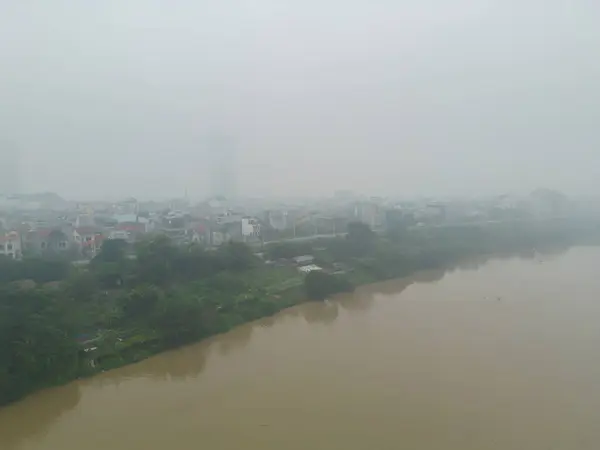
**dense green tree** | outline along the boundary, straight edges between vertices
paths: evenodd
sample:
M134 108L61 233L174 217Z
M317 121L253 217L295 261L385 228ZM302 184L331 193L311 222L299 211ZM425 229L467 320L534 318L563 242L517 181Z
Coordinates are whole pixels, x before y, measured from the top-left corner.
M353 285L347 280L339 276L332 275L319 271L310 271L305 278L305 283L306 293L309 298L315 300L323 300L331 295L344 292L351 292L353 289Z
M152 285L142 285L131 290L125 295L120 296L120 305L126 318L135 319L142 319L146 317L155 310L157 304L164 302L164 298L165 294L163 290L156 286Z
M138 245L137 254L138 274L140 281L158 285L165 285L172 281L174 277L174 264L178 254L178 250L167 236L161 235L149 240L142 242Z
M305 295L294 277L295 271L289 268L291 280L281 280L278 273L255 257L251 248L241 243L229 243L214 251L174 245L167 237L156 237L138 245L136 259L125 258L122 243L108 244L90 266L74 268L62 261L39 259L12 260L0 258L0 343L0 404L16 399L36 389L144 358L163 349L193 341L212 334L225 331L244 322L266 316L309 298L322 300L336 293L352 290L350 279L357 284L407 275L421 269L442 268L457 261L500 251L531 255L547 244L565 246L577 243L600 243L600 227L596 224L572 222L499 224L484 227L472 226L429 228L407 228L399 240L374 234L365 224L350 223L348 236L277 249L282 254L315 254L327 269L340 270L334 263L340 262L345 275L333 275L317 271L310 272L305 279ZM331 320L335 319L336 309L331 307Z
M150 319L150 324L154 327L162 332L163 338L167 344L171 345L184 343L204 336L204 329L202 319L202 304L198 297L191 295L182 295L176 291L168 295L162 295L157 297L153 307Z
M38 283L44 283L64 280L69 276L71 269L69 262L65 261L59 261L36 258L26 258L20 261L0 256L0 282L10 282L20 280L32 280Z
M265 247L265 252L270 260L284 259L288 259L312 253L314 247L309 243L289 243L284 242L280 243L270 244Z
M362 222L352 222L348 224L348 230L347 239L350 247L353 252L358 255L364 255L372 251L376 243L376 236L375 234L368 225Z
M221 268L234 271L240 271L247 270L257 265L259 261L249 246L243 243L235 242L230 242L219 247L217 253L221 263Z
M80 271L75 273L68 279L67 279L64 285L65 290L70 296L78 301L89 301L93 298L99 287L99 281L97 275L89 271Z
M125 259L128 246L127 242L122 239L106 239L102 244L101 249L98 255L94 258L93 262L98 263L117 263L121 262Z
M72 300L64 297L61 292L40 288L28 289L6 286L0 289L0 338L3 344L0 351L0 380L0 404L17 398L30 390L52 383L72 378L78 372L78 348L74 339L75 324L71 308Z
M178 278L188 280L202 279L213 276L222 270L222 264L218 257L216 252L212 251L208 251L198 246L193 245L188 248L181 250L176 257L174 261L174 269Z

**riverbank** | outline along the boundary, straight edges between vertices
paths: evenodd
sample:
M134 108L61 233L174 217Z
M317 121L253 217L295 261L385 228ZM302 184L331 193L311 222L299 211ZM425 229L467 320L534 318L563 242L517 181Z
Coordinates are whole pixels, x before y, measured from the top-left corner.
M460 263L358 288L354 294L342 294L327 302L310 302L288 309L272 317L245 324L225 333L97 376L33 394L21 402L0 409L0 449L5 450L107 450L156 449L177 441L179 447L289 449L320 447L362 450L376 439L391 448L466 449L547 449L559 442L566 448L581 448L582 436L590 449L599 448L600 438L596 425L600 415L600 397L596 395L600 333L598 326L600 280L596 270L600 249L586 246L509 256L507 252L498 257L472 257Z
M119 248L106 249L88 270L80 270L53 284L17 285L13 283L2 285L0 331L4 342L11 343L6 351L0 354L0 404L15 400L35 390L140 361L157 353L225 332L241 324L274 314L282 310L307 301L303 275L292 266L264 262L274 254L284 252L288 258L310 252L321 267L355 286L406 276L423 270L440 268L475 256L500 252L532 252L547 246L565 246L600 242L597 225L566 222L543 222L438 229L402 230L390 236L376 235L362 224L350 229L347 237L265 248L263 261L256 257L248 247L240 244L227 244L215 252L179 249L162 237L137 249L137 259L126 259Z

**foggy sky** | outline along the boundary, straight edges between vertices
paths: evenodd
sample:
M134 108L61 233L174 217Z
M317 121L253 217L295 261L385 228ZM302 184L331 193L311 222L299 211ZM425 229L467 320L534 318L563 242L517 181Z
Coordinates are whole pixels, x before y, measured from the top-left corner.
M246 195L319 195L346 188L376 194L462 194L525 191L544 185L573 193L597 189L600 172L600 28L600 7L594 0L417 0L327 0L321 1L251 0L102 0L6 0L0 6L0 139L15 142L20 150L22 184L27 191L55 191L69 198L137 196L143 198L183 195L186 186L193 198L207 194L210 185L205 136L216 131L236 139L237 190Z

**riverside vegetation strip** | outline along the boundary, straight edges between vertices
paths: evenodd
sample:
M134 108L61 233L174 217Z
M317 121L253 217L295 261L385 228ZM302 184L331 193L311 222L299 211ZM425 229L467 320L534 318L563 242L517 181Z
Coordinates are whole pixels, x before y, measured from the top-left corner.
M600 243L600 228L595 222L556 221L518 222L487 225L434 228L396 229L385 235L374 234L365 224L351 223L346 237L305 243L268 245L264 250L265 259L278 260L305 254L315 255L316 263L333 275L300 274L293 266L264 263L244 244L230 243L212 251L195 247L185 248L175 247L164 235L141 243L134 249L136 258L127 258L128 248L122 240L107 241L98 257L86 268L76 268L63 261L25 260L0 260L0 405L16 400L35 390L137 361L164 350L196 341L311 299L320 300L339 291L346 291L355 286L381 280L406 276L419 270L437 268L477 255L501 252L529 252L549 246L587 245Z

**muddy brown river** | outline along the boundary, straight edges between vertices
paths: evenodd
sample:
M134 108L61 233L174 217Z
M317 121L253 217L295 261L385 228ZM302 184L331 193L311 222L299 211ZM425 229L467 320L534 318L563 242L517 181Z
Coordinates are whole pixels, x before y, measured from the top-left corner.
M446 271L425 272L411 278L370 286L326 303L305 304L201 343L154 357L141 363L30 396L23 401L0 410L0 450L156 450L219 449L304 450L311 449L510 450L600 450L600 248L581 247L559 252L473 261Z

